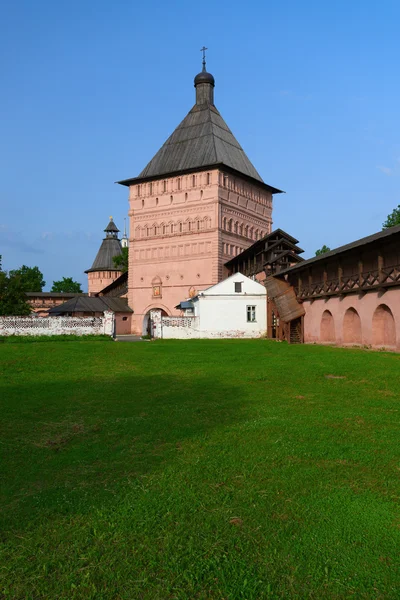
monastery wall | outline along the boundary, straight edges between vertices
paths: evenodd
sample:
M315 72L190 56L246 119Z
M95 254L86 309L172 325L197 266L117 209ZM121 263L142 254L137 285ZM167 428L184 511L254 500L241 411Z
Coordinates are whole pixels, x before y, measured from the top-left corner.
M322 343L340 345L363 345L400 351L400 304L399 300L400 288L393 288L388 290L383 294L379 291L372 291L363 295L351 294L341 297L323 298L302 302L306 312L304 319L304 342L309 343Z

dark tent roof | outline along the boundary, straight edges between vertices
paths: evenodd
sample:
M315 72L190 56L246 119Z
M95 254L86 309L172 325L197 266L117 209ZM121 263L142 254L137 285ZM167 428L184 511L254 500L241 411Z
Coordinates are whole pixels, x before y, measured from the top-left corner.
M261 182L262 179L250 161L218 111L215 106L208 104L195 105L153 158L140 174L139 178L161 175L178 171L190 170L205 166L216 164L224 164L236 170Z
M120 269L116 268L113 262L113 257L121 255L122 251L120 240L116 238L112 237L108 237L103 240L101 246L93 263L91 268L85 271L85 273L96 271L101 271L105 270L110 271L119 271Z
M213 96L209 96L201 102L198 95L196 103L183 120L147 165L136 178L119 181L118 183L125 185L130 185L143 179L156 178L182 172L188 172L221 166L255 180L265 187L266 185L227 125L214 104ZM272 193L279 193L281 190L267 186ZM211 87L215 86L213 82L207 80ZM200 75L211 77L207 72ZM201 83L206 84L195 80L195 86Z
M126 299L111 297L75 297L60 305L52 308L49 310L49 314L54 316L67 313L82 312L103 312L109 310L116 312L133 312L131 308L128 305Z

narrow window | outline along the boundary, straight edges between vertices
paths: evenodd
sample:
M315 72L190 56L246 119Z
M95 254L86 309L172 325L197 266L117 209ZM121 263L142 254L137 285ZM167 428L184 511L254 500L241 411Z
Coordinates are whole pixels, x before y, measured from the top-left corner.
M137 196L140 196L141 188L141 187L139 184L137 187Z
M163 182L163 192L166 192L167 190L167 182L165 179Z
M256 322L256 306L247 306L247 322Z
M228 182L228 178L227 175L224 174L223 177L223 186L226 187L227 187Z
M179 177L177 180L177 189L180 190L181 190L181 180Z
M242 293L242 282L235 282L234 285L235 293Z
M153 182L149 183L149 195L152 195L153 191L153 183L151 183Z
M189 194L185 193L185 202L188 198L188 195Z
M194 174L192 177L192 186L195 187L196 183L196 177Z
M207 173L207 185L210 185L211 183L211 173Z

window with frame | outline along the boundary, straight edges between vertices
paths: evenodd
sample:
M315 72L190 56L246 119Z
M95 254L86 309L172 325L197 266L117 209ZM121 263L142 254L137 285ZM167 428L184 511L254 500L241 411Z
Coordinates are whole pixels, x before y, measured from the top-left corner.
M242 293L242 282L236 282L235 281L234 286L235 293Z
M256 322L256 306L248 306L246 307L247 313L247 322Z

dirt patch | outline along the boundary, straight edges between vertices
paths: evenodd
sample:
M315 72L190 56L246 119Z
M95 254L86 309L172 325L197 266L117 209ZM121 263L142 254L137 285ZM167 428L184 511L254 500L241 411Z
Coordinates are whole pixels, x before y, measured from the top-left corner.
M345 376L336 375L330 374L328 374L324 376L326 379L347 379L347 377Z

